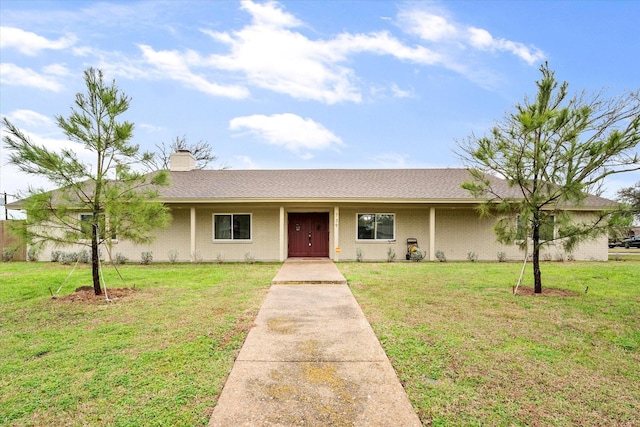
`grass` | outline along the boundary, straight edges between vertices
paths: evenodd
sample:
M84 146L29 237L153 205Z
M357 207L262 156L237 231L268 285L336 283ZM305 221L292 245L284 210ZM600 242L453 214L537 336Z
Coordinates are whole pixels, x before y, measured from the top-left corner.
M112 295L113 301L70 301L65 296L79 286L90 284L90 271L85 265L76 269L67 281L71 268L49 263L1 263L0 269L0 425L18 426L65 425L157 426L180 425L207 425L211 411L272 279L279 268L278 264L224 264L125 266L120 269L126 283L122 283L112 268L105 268L105 281L112 287L135 286L135 291L118 299ZM57 300L51 298L50 289L54 294L64 284Z
M640 260L605 263L543 262L543 286L561 290L544 296L511 296L511 290L519 274L519 263L343 263L339 266L380 340L424 425L636 425L640 404ZM134 291L120 295L112 291L113 302L69 299L76 287L90 284L90 270L82 265L69 277L72 268L52 263L0 263L0 425L14 426L45 425L131 426L206 425L217 398L279 264L181 264L123 265L124 285L112 268L105 269L105 278L110 287L135 287ZM63 286L56 300L50 294ZM527 272L525 284L530 286L531 272Z
M543 287L558 289L555 293L539 296L512 296L511 291L517 280L521 266L514 263L365 263L341 264L340 268L381 342L424 425L494 425L499 426L522 425L637 425L640 408L640 260L603 263L542 263ZM531 286L531 271L527 270L524 284Z

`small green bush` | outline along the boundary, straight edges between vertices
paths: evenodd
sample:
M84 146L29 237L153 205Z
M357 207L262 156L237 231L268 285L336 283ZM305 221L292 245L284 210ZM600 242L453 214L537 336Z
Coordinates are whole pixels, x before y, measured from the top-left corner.
M391 247L389 247L387 251L387 262L391 262L395 261L396 257L396 253L394 249Z
M83 249L77 253L77 260L82 263L87 264L90 262L90 258L89 251L85 249Z
M436 259L441 262L446 262L446 257L443 251L441 250L436 250L435 255Z
M3 251L2 256L2 260L5 262L9 262L13 260L15 256L16 252L16 249L6 248L4 248Z
M150 264L153 260L153 258L152 251L143 251L141 254L141 262L140 262L142 265L146 265Z
M52 253L50 258L51 262L59 262L60 256L61 256L63 252L58 250L50 252Z
M58 260L59 263L65 265L69 265L78 261L78 254L75 252L62 252L59 257Z

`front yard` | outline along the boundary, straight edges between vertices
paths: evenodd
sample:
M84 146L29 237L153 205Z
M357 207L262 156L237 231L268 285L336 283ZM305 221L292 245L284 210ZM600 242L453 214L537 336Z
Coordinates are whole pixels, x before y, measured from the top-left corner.
M640 406L640 260L601 263L543 263L543 286L558 290L543 296L512 296L510 290L517 280L521 265L496 263L343 263L338 265L371 323L425 425L634 425ZM126 265L121 268L124 284L112 268L105 268L105 279L111 288L130 287L129 291L111 294L112 302L73 292L77 287L90 284L90 270L82 265L69 277L72 268L55 263L0 263L0 425L16 426L35 425L206 425L218 395L279 264L182 264ZM524 285L530 284L530 271Z

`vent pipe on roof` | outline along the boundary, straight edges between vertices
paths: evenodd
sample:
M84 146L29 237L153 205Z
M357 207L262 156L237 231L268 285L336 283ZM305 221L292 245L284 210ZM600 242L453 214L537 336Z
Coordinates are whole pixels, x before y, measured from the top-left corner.
M170 171L190 171L196 169L196 160L189 150L178 150L177 152L170 155Z

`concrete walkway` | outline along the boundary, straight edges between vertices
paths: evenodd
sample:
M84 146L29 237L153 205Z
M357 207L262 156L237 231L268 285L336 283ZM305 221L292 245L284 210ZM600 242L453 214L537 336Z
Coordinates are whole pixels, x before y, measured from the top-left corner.
M344 279L333 263L327 260L311 260L299 261L287 260L278 273L238 356L210 420L209 426L421 426L420 422L395 374L391 365Z

